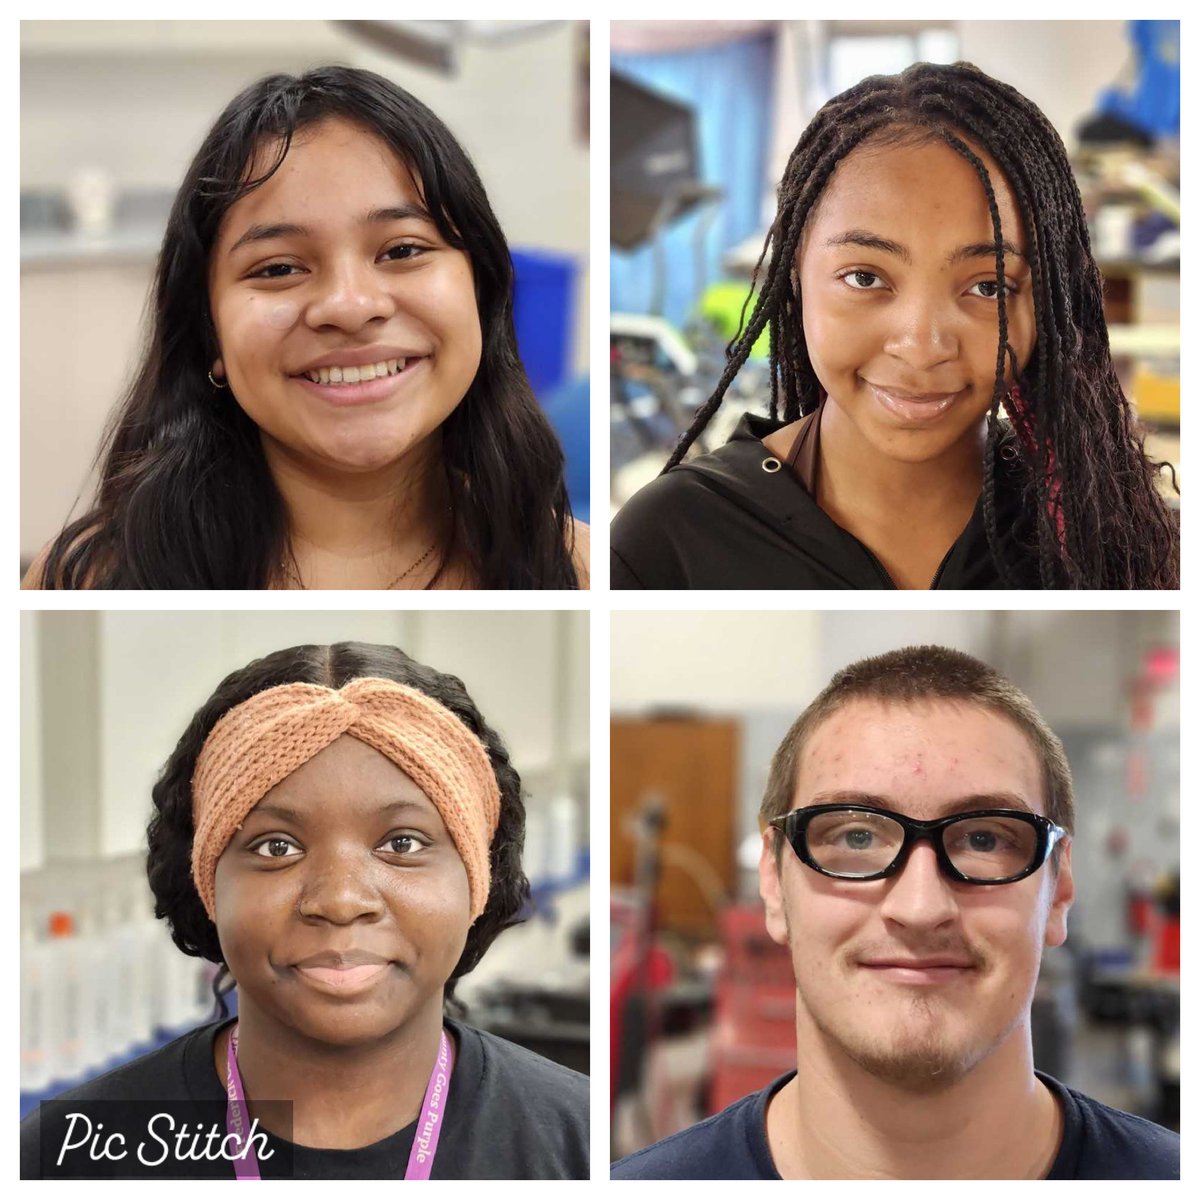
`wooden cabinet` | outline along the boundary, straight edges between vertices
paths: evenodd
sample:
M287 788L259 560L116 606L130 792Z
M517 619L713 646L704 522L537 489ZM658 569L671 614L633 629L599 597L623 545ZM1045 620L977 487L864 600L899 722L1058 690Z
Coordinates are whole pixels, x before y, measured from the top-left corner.
M661 832L662 862L656 894L659 927L690 937L712 937L715 930L715 905L728 899L733 892L735 875L735 819L740 749L740 724L733 719L673 718L655 719L614 718L611 731L611 876L615 887L632 885L638 858L636 836L639 815L649 803L660 802L665 820Z

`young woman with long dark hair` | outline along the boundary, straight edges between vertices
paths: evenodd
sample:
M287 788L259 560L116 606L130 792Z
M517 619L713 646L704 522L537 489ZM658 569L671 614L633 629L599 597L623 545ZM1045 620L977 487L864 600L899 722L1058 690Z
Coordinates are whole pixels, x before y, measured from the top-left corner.
M69 524L32 566L26 584L54 588L573 588L586 584L586 533L569 516L560 446L534 397L517 353L513 319L513 270L506 242L473 165L438 117L396 84L365 70L327 66L301 75L264 77L233 100L206 137L175 198L158 263L146 354L102 447L99 489L92 509Z
M1062 141L1039 109L1013 88L962 62L952 66L917 64L898 75L870 77L824 105L802 135L780 184L777 213L754 274L758 293L716 388L676 447L660 477L630 500L613 524L612 584L619 588L1178 588L1180 523L1156 488L1161 464L1151 463L1112 362L1102 307L1102 279L1091 253L1083 206ZM765 328L770 336L770 419L746 416L728 444L708 455L686 458Z
M504 744L458 681L389 646L341 643L281 649L229 675L195 714L154 785L147 868L157 911L181 952L222 965L213 986L221 1007L215 1019L161 1048L45 1103L22 1123L22 1176L193 1178L588 1178L588 1085L586 1077L446 1014L455 981L474 969L499 933L523 919L530 888L522 867L525 816L520 780ZM156 1142L183 1125L213 1152L196 1160ZM123 1154L95 1159L79 1139L82 1118ZM224 998L233 980L237 989L237 1017L229 1019Z

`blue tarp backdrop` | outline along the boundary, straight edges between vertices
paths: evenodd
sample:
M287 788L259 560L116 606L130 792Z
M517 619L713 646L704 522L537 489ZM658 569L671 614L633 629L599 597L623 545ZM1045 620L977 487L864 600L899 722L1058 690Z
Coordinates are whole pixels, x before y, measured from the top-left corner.
M705 240L705 279L697 279L694 240L698 215L686 216L664 234L666 267L665 317L680 326L692 311L704 286L721 278L720 259L726 250L762 228L763 193L768 186L766 164L773 85L774 36L762 35L716 46L676 53L612 54L612 70L694 108L698 119L699 157L704 183L725 188L725 198ZM654 252L649 245L631 253L613 250L610 255L611 308L615 311L648 313L654 289Z

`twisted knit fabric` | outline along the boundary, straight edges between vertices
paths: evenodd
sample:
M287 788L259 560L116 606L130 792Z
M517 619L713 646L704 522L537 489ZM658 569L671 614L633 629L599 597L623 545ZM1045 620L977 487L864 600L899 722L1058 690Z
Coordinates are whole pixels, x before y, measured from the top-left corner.
M306 683L287 684L265 690L227 712L214 726L198 757L192 783L194 835L192 853L192 876L210 919L215 919L215 875L217 861L246 815L275 786L343 734L349 734L385 755L412 779L436 807L465 866L469 883L472 921L484 911L490 887L489 850L499 819L500 793L486 749L475 734L447 708L418 690L385 679L360 677L339 690Z

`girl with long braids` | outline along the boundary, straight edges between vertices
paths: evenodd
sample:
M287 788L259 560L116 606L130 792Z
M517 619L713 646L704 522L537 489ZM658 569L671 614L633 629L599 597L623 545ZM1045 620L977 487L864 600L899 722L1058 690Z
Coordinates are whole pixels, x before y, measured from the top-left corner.
M568 588L587 586L586 529L572 520L564 484L562 449L535 398L518 355L513 319L513 268L507 244L472 162L440 119L404 89L368 70L331 66L260 79L231 101L204 139L174 200L158 263L145 356L101 448L98 492L91 509L69 523L33 563L24 586L46 588L289 589Z
M1161 465L1150 461L1112 363L1102 308L1102 279L1091 254L1082 202L1060 137L1037 107L1014 89L961 62L952 66L917 64L898 75L868 78L825 105L800 137L780 186L777 213L755 271L758 296L728 352L726 370L657 479L631 499L612 526L614 588L1178 588L1180 523L1155 486ZM726 445L707 455L686 459L764 329L770 336L770 418L746 416Z

